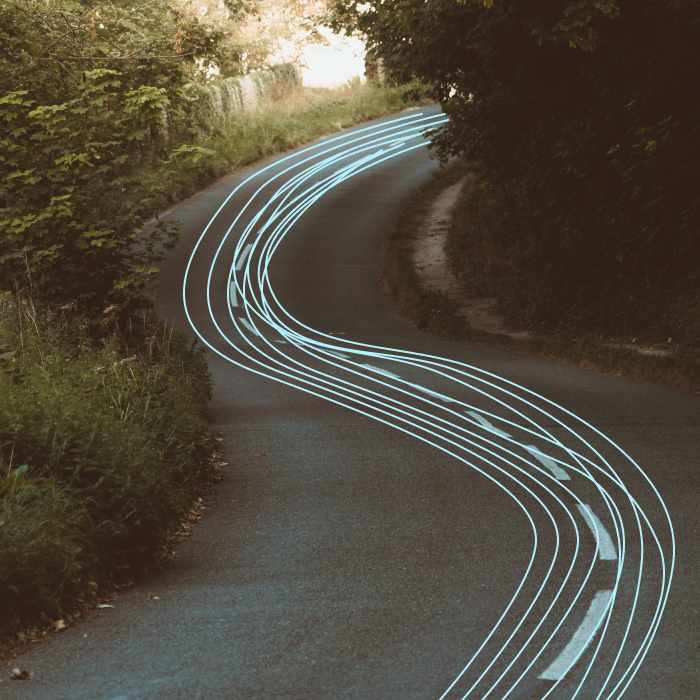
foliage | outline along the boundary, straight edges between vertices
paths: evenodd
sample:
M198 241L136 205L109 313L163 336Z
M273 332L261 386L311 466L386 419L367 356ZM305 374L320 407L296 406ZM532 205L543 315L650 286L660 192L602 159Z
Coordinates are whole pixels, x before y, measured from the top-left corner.
M0 86L7 90L0 98L0 285L8 290L30 289L52 303L79 303L81 310L98 320L103 308L116 304L120 309L146 304L143 291L153 283L161 250L174 244L177 228L173 222L159 223L148 236L141 233L142 223L158 213L168 172L177 163L195 163L207 152L196 146L182 146L166 154L166 113L179 117L188 104L182 88L214 59L223 33L156 1L137 8L111 4L62 2L60 7L42 0L0 0Z
M224 35L221 29L201 23L199 19L171 4L157 0L135 6L125 4L99 1L62 0L58 3L47 0L0 0L0 87L12 90L28 90L37 103L46 104L65 101L76 97L84 72L99 69L116 70L123 74L126 91L145 85L174 89L182 86L198 75L205 75L208 68L217 61Z
M225 127L213 130L199 142L213 153L191 167L175 167L168 181L168 199L174 202L193 194L218 178L266 158L297 147L319 137L335 133L342 129L364 121L390 115L410 107L433 104L423 93L419 84L388 88L360 85L358 80L338 89L306 88L291 92L282 100L262 99L255 109L231 114L226 120ZM198 123L195 115L189 123L199 132L205 134L210 128Z
M146 566L165 533L183 519L192 497L207 477L207 461L215 444L203 410L211 394L211 382L203 358L185 340L143 316L141 324L124 337L114 324L99 345L89 337L89 320L68 310L57 314L11 295L0 302L0 331L6 353L14 353L0 374L0 561L0 630L2 634L42 615L54 615L90 592L87 581L100 581L125 571L136 572Z
M5 133L0 142L0 174L4 204L0 219L0 282L6 289L35 288L46 300L67 303L78 302L90 315L97 316L104 307L116 304L121 307L141 296L150 277L158 272L155 245L174 235L172 223L159 223L149 235L138 235L142 222L155 214L162 195L162 171L179 159L196 160L205 152L200 148L179 148L166 161L158 157L158 130L168 101L164 89L144 85L132 90L125 86L122 75L108 68L85 71L78 97L64 104L36 105L26 91L11 92L0 99L0 116Z
M206 84L192 83L186 86L183 92L189 103L186 116L180 123L180 128L186 136L200 139L215 134L220 135L224 134L244 110L253 108L263 100L267 103L279 101L301 87L301 77L299 69L295 64L284 64L265 71L259 71L240 77L215 78Z
M700 300L700 280L696 280L694 288L679 298L674 306L665 310L673 325L674 333L682 331L692 339L692 343L683 347L673 346L674 352L665 356L639 353L634 343L623 344L619 338L602 337L585 334L574 337L567 336L514 339L506 335L489 333L471 328L460 313L458 303L446 294L421 286L413 260L413 251L416 235L439 193L469 172L469 164L459 158L433 172L433 177L412 192L406 205L392 224L382 252L381 265L381 286L397 312L405 316L423 332L441 339L483 344L513 352L525 354L648 381L700 395L700 320L697 311ZM472 292L491 295L494 290L489 284L495 273L487 269L498 262L500 256L489 247L490 239L472 241L458 251L454 251L456 226L458 234L457 243L465 243L459 224L467 206L472 229L475 215L488 220L490 192L478 187L469 187L453 215L447 250L450 261L458 260L466 273L465 286Z
M440 157L461 154L471 162L482 183L493 192L491 217L496 242L508 263L508 279L500 286L503 306L516 319L553 326L591 324L600 312L631 325L643 323L643 301L673 286L679 294L696 265L700 251L700 194L696 185L700 176L700 98L696 89L700 76L700 5L686 0L535 0L525 3L512 0L370 0L366 3L335 1L331 25L363 32L373 57L381 57L396 81L415 76L429 83L452 121L437 134L436 145Z

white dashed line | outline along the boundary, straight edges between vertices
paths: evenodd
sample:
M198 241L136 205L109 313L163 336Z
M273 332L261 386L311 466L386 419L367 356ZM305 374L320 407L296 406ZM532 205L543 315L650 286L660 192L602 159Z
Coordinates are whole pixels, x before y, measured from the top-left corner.
M250 251L253 245L249 243L244 248L239 257L238 261L236 265L236 272L241 270Z
M471 416L484 428L490 432L500 437L510 438L511 435L499 429L494 426L485 418L476 412L472 411L467 411L466 413Z
M400 376L383 369L367 364L362 364L358 366L365 368L382 375L392 378L396 379L400 379Z
M524 445L523 447L532 455L544 466L551 471L555 478L559 480L570 480L570 477L567 472L563 469L555 462L547 456L540 452L537 447L530 445Z
M604 620L612 594L612 590L604 590L596 593L594 598L583 621L568 644L559 656L539 678L545 680L557 681L561 679L576 662L586 649Z
M598 551L600 560L617 560L617 551L610 535L603 525L599 518L595 514L589 505L585 505L578 504L577 507L581 513L594 536L598 538Z
M240 318L240 320L243 324L247 328L254 334L258 336L262 337L260 333L250 324L248 320L244 318Z
M236 290L236 281L231 281L229 288L229 294L232 307L238 307L238 304Z
M353 167L371 159L381 154L382 152L381 150L377 152L354 161L348 165L341 168L332 174L335 175L349 170L353 168Z
M350 358L346 355L342 353L335 351L328 350L324 350L325 353L332 355L341 359L348 359Z
M417 390L446 402L455 402L452 398L446 396L428 389L419 385L413 384L409 385Z

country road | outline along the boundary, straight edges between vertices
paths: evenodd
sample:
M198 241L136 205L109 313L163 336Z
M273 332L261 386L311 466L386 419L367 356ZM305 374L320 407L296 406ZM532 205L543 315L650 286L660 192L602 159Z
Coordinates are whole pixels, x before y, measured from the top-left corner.
M77 626L36 645L17 661L2 662L2 679L18 664L34 674L32 680L0 682L0 697L40 700L350 700L567 699L696 700L700 699L698 560L700 399L675 390L473 344L444 342L427 337L393 312L378 286L378 259L386 232L413 187L425 181L437 162L429 160L423 132L445 118L435 107L363 124L219 182L172 211L183 223L182 241L166 262L158 295L165 317L205 345L217 389L210 411L229 463L224 480L214 488L201 524L177 549L171 565L118 597L112 609L93 611Z

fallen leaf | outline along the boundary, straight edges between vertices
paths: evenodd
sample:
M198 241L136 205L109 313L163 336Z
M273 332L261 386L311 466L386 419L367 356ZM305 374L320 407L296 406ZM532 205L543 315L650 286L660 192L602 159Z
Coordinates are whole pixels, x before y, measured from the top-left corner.
M31 674L25 670L22 670L18 668L14 668L11 673L11 678L14 680L28 680L31 678Z
M149 596L148 595L147 600L160 600L160 597L156 596Z
M54 630L57 632L67 628L67 626L66 622L62 619L61 619L54 622L53 625Z
M114 606L107 604L101 604L96 607L100 609L107 608L114 608Z
M260 453L255 456L258 457L266 456L266 453L264 452Z

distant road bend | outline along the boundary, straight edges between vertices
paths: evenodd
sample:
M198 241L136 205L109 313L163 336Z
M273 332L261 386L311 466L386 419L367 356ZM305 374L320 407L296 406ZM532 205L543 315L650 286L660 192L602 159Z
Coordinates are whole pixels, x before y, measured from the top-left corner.
M414 112L331 138L282 158L242 180L229 196L246 203L229 213L224 202L199 237L189 259L183 285L183 302L193 329L208 348L232 365L292 387L382 423L441 452L501 490L521 513L522 545L513 561L514 577L503 581L498 605L486 624L462 636L459 650L450 648L450 658L462 657L460 666L436 668L431 683L435 700L465 698L620 698L631 685L655 638L669 594L675 562L674 530L667 507L643 468L602 432L545 396L471 364L424 353L353 340L309 326L284 307L274 288L274 257L287 236L294 236L296 224L314 204L362 173L427 145L425 133L447 120L435 111L428 115ZM328 697L348 697L340 684ZM415 697L382 692L374 697ZM464 507L469 508L469 493L463 493Z

